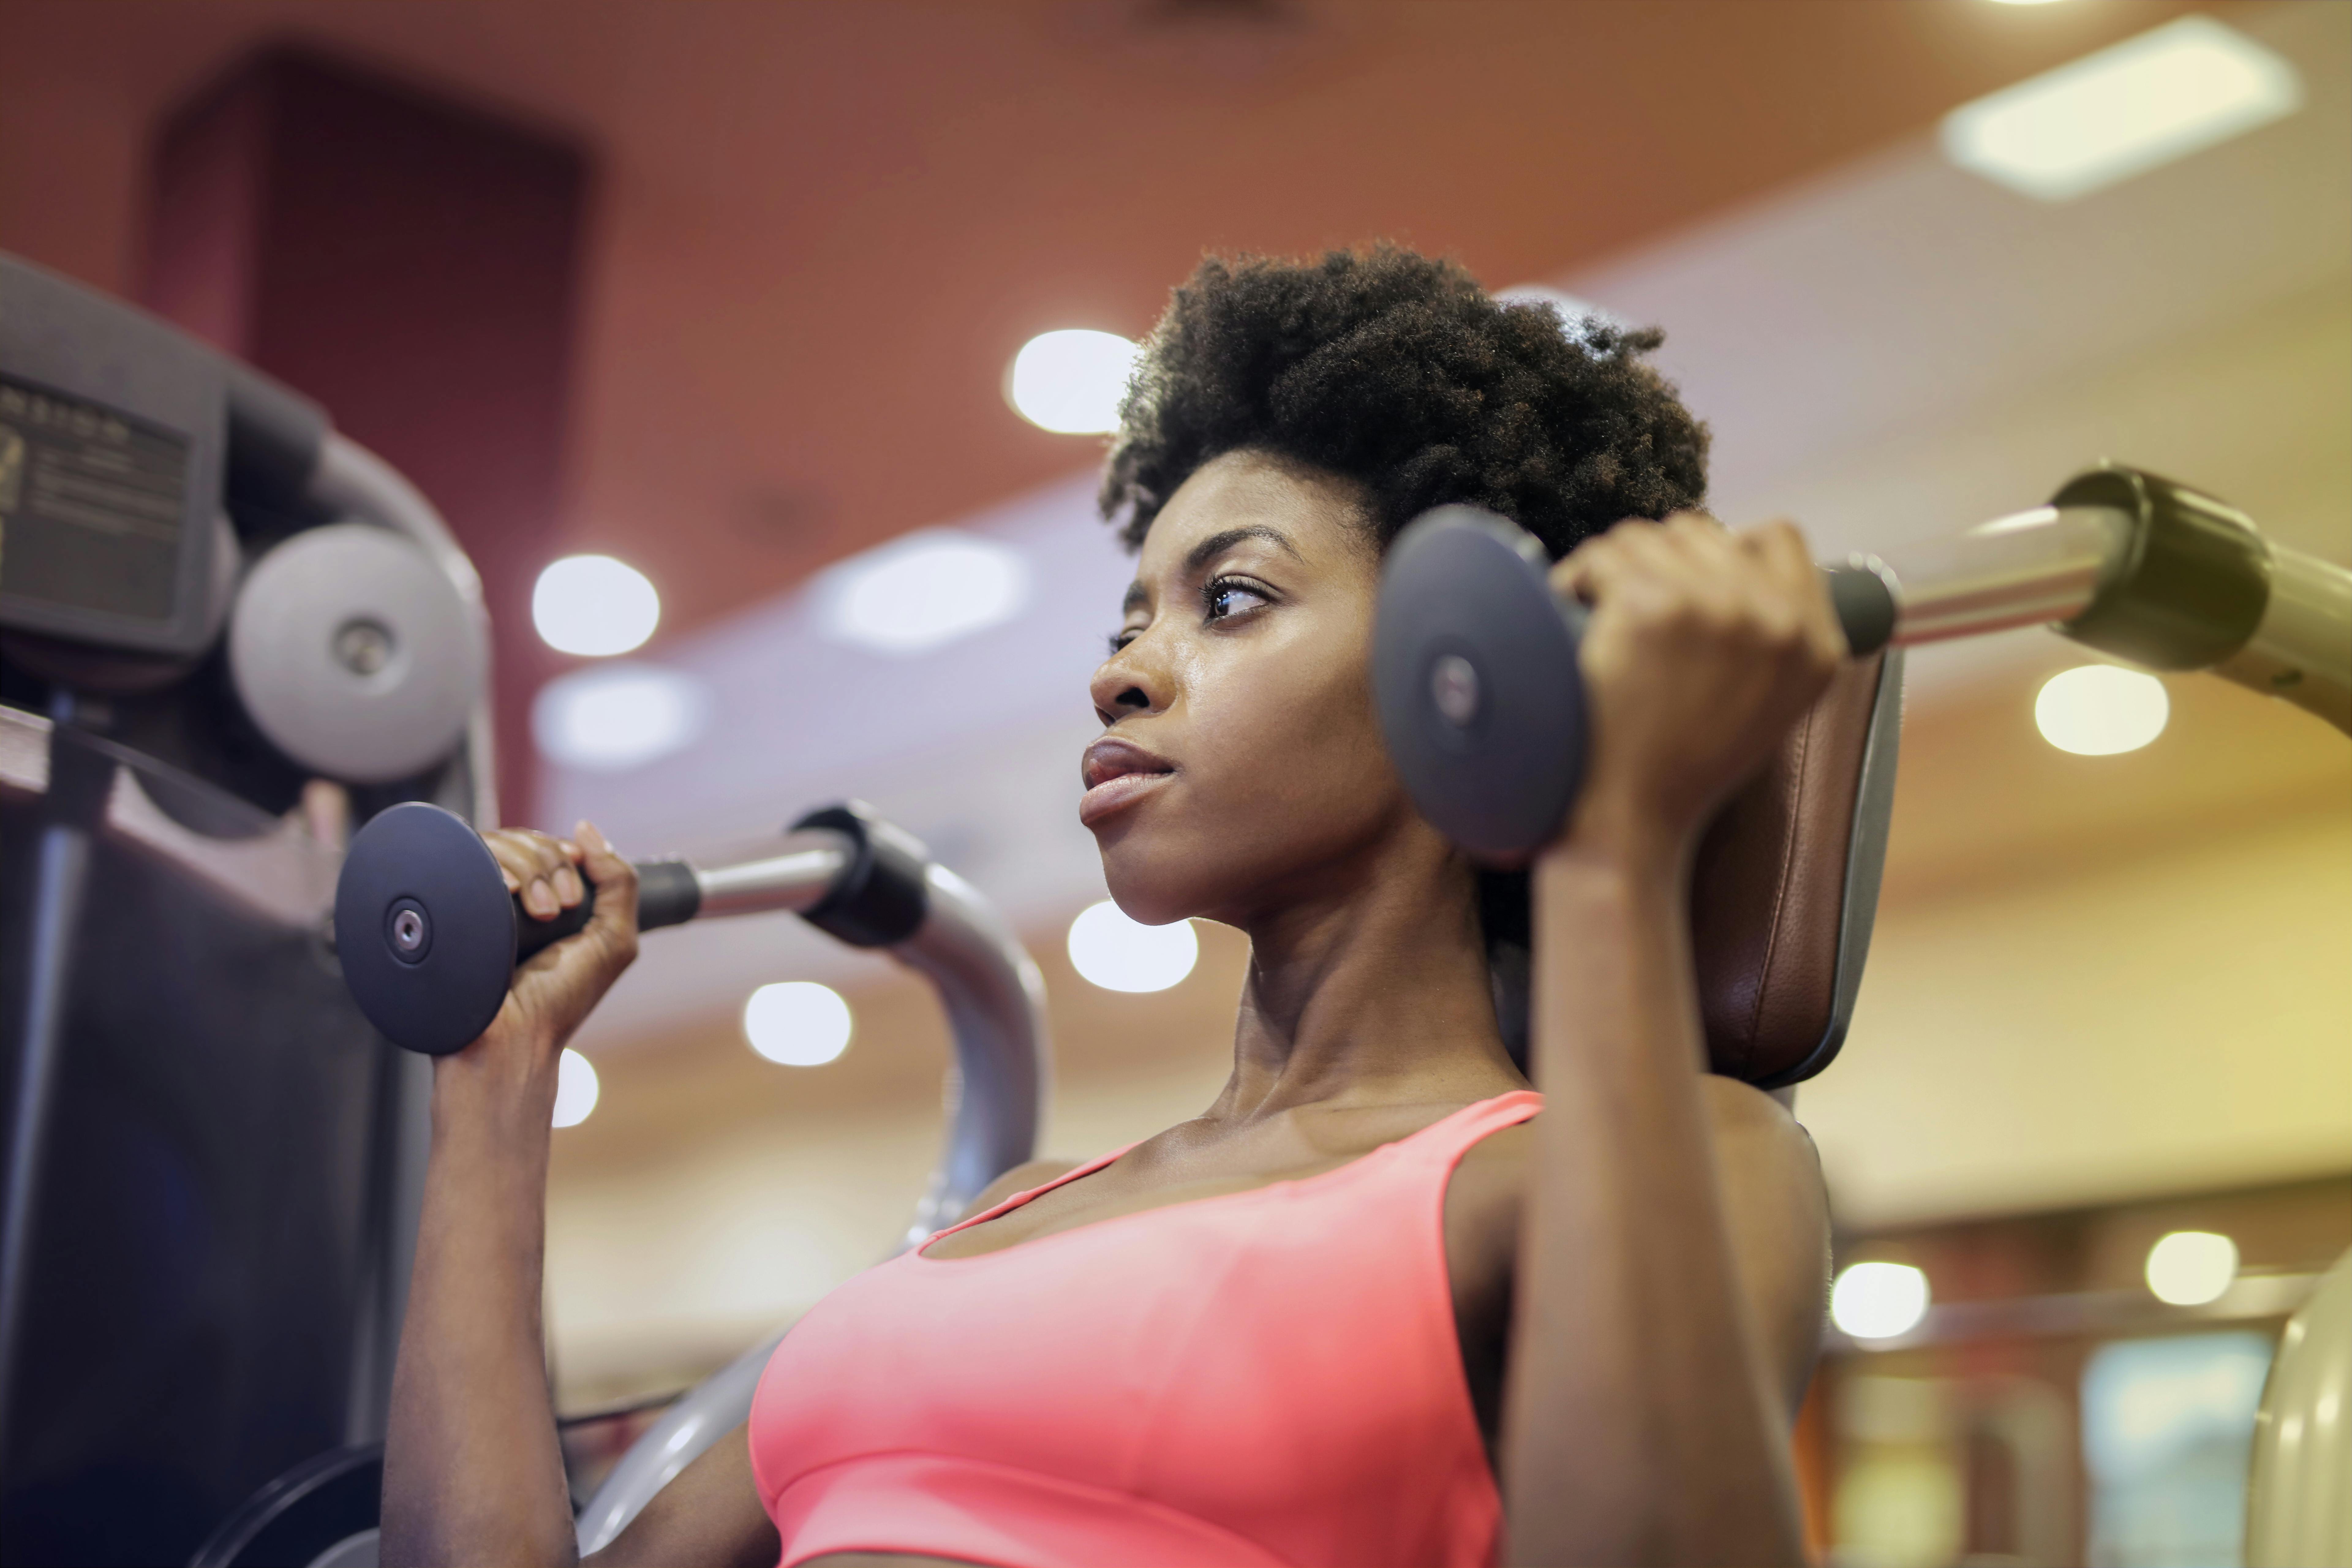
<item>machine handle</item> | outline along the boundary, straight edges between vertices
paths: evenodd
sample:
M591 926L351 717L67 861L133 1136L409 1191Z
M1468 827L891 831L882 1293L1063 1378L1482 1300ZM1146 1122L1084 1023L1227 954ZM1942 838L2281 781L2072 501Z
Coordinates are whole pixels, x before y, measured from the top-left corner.
M638 930L646 931L683 923L693 919L700 910L701 889L692 867L685 861L672 859L637 862L635 867L638 879ZM596 889L589 883L580 902L550 920L540 920L524 910L520 895L513 896L518 964L548 946L583 929L594 911Z
M1846 637L1850 657L1865 658L1886 646L1893 637L1898 619L1898 605L1893 588L1880 573L1862 564L1826 569L1824 574L1832 609Z

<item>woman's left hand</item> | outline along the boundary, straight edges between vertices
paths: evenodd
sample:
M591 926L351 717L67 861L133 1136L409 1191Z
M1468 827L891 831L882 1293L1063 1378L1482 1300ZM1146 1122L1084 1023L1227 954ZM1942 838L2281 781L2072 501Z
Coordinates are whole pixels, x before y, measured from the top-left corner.
M1660 523L1629 521L1582 544L1551 569L1554 590L1574 594L1592 606L1580 652L1593 744L1589 771L1563 844L1634 837L1679 850L1693 841L1716 806L1759 768L1789 727L1823 690L1847 646L1800 531L1785 521L1735 533L1701 513L1679 513Z

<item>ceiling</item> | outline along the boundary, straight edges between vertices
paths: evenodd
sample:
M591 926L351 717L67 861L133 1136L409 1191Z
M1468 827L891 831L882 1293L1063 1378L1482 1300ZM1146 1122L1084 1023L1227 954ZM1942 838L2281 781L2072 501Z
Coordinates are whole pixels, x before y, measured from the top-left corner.
M1651 0L1640 5L1548 0L962 0L959 4L404 0L6 0L0 64L0 246L118 292L130 286L145 132L161 114L252 47L295 36L584 142L600 169L569 447L569 535L640 563L664 591L667 637L778 593L828 560L1087 468L1095 444L1028 427L999 395L1004 365L1031 333L1076 324L1139 334L1204 247L1293 251L1387 236L1460 257L1493 285L1587 268L1930 126L1946 109L2183 10L2163 0L2086 0L2026 8L1973 0Z

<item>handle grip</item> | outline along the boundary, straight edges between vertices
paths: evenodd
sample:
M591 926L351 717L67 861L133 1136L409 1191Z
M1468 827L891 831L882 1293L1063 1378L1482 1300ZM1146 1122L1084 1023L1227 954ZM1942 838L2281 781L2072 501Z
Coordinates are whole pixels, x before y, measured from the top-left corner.
M638 882L638 930L646 931L685 922L699 912L700 889L690 866L682 861L658 860L635 863ZM596 889L590 883L579 903L544 921L526 911L518 894L512 898L518 964L546 947L583 929L594 911Z
M1824 570L1824 576L1832 608L1844 633L1852 658L1864 658L1885 647L1894 635L1897 618L1897 605L1892 588L1879 573L1864 566L1854 565Z

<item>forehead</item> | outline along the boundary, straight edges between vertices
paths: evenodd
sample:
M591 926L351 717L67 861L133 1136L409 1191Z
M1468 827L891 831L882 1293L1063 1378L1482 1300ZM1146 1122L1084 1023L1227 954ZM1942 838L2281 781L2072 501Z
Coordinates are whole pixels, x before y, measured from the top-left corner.
M1235 528L1265 527L1279 532L1306 564L1337 563L1343 556L1360 561L1374 551L1362 491L1353 482L1307 466L1258 452L1240 451L1223 455L1195 470L1153 521L1139 555L1137 574L1142 580L1184 570L1190 556L1202 543Z

